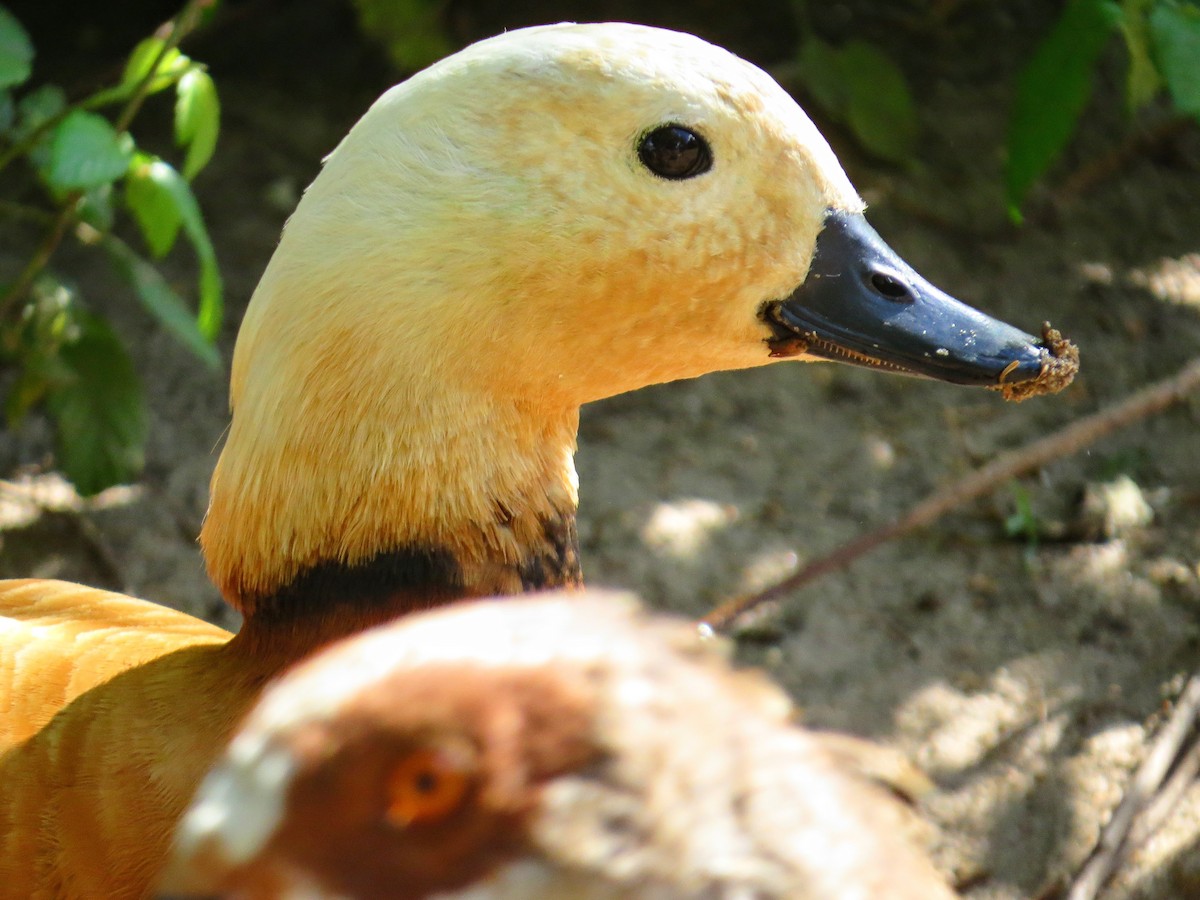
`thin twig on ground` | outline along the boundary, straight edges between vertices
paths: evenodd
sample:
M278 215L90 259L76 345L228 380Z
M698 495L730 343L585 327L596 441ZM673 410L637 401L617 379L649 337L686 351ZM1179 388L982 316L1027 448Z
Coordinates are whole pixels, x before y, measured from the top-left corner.
M1149 803L1137 822L1128 842L1130 851L1141 846L1162 827L1186 792L1192 786L1200 772L1200 739L1194 737L1188 749L1181 754L1168 781L1162 786L1153 800Z
M1101 834L1096 846L1065 894L1066 900L1093 900L1108 882L1124 859L1157 829L1193 778L1200 763L1200 755L1195 744L1185 753L1174 778L1161 790L1164 780L1180 756L1182 748L1189 735L1193 735L1200 710L1200 675L1193 675L1186 684L1169 719L1155 740Z
M810 562L791 575L757 592L733 598L719 605L701 619L702 626L715 631L725 630L740 616L767 602L780 599L822 575L845 568L859 557L881 545L932 523L951 510L989 493L1015 477L1077 452L1104 436L1163 410L1200 388L1200 358L1195 358L1174 375L1135 392L1116 404L1076 421L1054 433L1001 456L976 471L936 492L896 521L870 532Z

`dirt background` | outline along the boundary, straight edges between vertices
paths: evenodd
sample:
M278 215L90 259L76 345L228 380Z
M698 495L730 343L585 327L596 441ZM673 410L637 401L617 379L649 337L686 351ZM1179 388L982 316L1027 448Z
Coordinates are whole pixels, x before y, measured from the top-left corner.
M1054 14L1054 3L872 3L824 5L813 17L826 38L865 37L889 49L913 81L924 128L919 162L905 171L865 158L835 123L821 122L870 205L874 225L918 269L950 292L1032 332L1047 318L1081 346L1084 373L1065 394L1013 406L993 394L832 366L783 365L650 389L586 408L580 433L581 539L589 583L633 588L655 606L695 616L730 594L769 580L901 513L941 483L1176 370L1200 348L1200 128L1187 128L1062 201L1041 193L1025 228L1008 227L1000 207L1000 168L1012 74ZM896 542L788 599L739 635L741 655L773 673L797 697L809 722L870 736L908 753L939 785L923 807L936 826L936 859L972 899L1028 897L1081 864L1164 708L1196 663L1200 640L1200 399L1195 398L945 519L921 535ZM195 540L206 505L207 483L227 420L224 374L206 374L130 302L100 261L68 248L59 265L135 346L152 413L145 474L138 483L81 503L53 473L52 434L40 418L0 437L0 575L65 578L115 588L235 625L203 573ZM345 6L322 2L230 4L231 22L188 48L212 66L225 107L219 154L196 185L223 266L229 309L221 350L228 361L240 315L290 208L326 153L379 92L398 78L379 54L362 43ZM619 4L531 9L514 18L497 5L459 3L446 13L461 41L524 22L624 17L689 28L770 66L784 64L798 37L787 7L752 4L732 27L722 4L695 4L649 17ZM1126 865L1111 897L1200 897L1200 791L1194 788L1166 828ZM1053 182L1106 155L1131 132L1119 99L1122 60L1113 52L1079 136ZM124 22L128 36L81 20L59 65L64 81L119 62L120 51L172 10L148 3L144 21ZM1036 545L1005 535L1018 489L1027 493L1043 535ZM195 270L185 249L168 258L168 273L187 291ZM33 236L12 235L0 245L5 269L31 248ZM151 108L146 125L152 143L168 112Z

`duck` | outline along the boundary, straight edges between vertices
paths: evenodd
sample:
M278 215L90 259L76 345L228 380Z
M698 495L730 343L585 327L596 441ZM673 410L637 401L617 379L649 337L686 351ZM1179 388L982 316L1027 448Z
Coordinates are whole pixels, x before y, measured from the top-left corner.
M763 70L693 36L631 24L533 26L473 44L384 93L327 158L290 219L244 314L230 369L231 424L210 484L210 506L199 538L208 574L244 620L236 635L142 600L59 581L15 581L0 588L0 897L144 897L167 856L172 829L208 768L269 679L331 642L410 613L471 598L580 587L582 578L575 521L579 490L573 462L580 405L650 384L789 360L834 361L986 388L1036 385L1058 365L1045 342L953 299L904 264L867 222L863 205L829 146L797 104Z
M160 889L164 896L265 900L284 897L413 900L430 897L481 900L674 900L751 897L767 900L948 900L955 895L921 849L913 812L870 774L878 746L799 726L788 697L761 673L732 668L724 651L682 620L647 614L632 595L591 590L573 595L550 592L519 598L472 600L412 615L335 643L297 666L267 688L205 780L181 821Z

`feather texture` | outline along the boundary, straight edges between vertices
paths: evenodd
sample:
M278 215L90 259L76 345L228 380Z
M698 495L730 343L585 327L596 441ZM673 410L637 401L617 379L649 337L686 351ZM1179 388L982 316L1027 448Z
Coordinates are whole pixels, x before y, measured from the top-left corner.
M788 95L761 70L697 38L639 25L552 25L516 31L472 46L386 93L353 128L304 195L248 307L232 362L230 434L215 472L201 541L210 576L246 620L237 636L138 600L71 585L17 582L0 589L0 897L140 897L163 861L173 821L266 679L330 641L422 608L468 597L579 585L574 450L580 404L649 384L805 356L809 332L784 334L766 311L799 298L830 217L861 217L863 206L824 139ZM695 178L671 179L646 167L638 149L648 133L664 127L691 128L712 147L713 165ZM824 284L860 292L869 284L856 257ZM1016 350L1036 360L1038 351L1010 328Z
M867 775L886 751L865 742L798 727L787 697L758 672L738 672L687 623L645 615L629 596L589 593L465 604L414 616L341 642L307 661L270 687L200 791L184 820L165 888L175 894L266 900L285 897L420 900L431 897L479 900L737 900L950 900L952 893L916 845L915 816ZM408 791L413 771L427 789L423 797Z
M152 878L167 847L170 825L190 796L219 737L228 734L240 710L221 709L214 721L205 699L230 673L215 663L230 636L223 630L178 612L121 595L54 581L16 581L0 584L0 836L0 895L7 897L137 897Z

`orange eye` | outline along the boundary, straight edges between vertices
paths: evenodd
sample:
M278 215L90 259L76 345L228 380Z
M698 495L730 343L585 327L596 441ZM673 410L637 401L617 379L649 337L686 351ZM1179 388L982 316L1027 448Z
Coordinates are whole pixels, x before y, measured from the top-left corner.
M462 803L471 782L473 768L467 755L443 748L420 748L404 756L391 772L387 783L388 801L386 816L391 823L400 827L437 822L453 813Z

